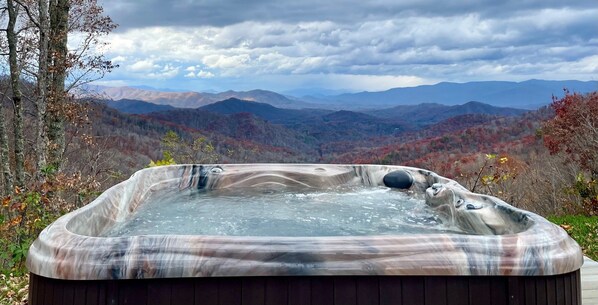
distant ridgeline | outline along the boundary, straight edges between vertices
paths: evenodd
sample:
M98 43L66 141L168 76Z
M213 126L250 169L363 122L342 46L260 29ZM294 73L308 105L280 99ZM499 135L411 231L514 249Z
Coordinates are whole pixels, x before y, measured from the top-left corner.
M219 93L167 91L145 87L114 87L92 86L89 90L98 92L112 100L128 99L133 100L139 100L162 105L168 105L181 108L196 108L231 98L266 103L279 108L295 109L314 108L337 110L352 110L389 108L401 105L415 105L423 103L434 103L446 105L461 105L471 101L475 101L495 106L525 109L536 109L551 102L553 96L562 97L566 88L571 92L586 93L598 90L598 81L563 81L529 80L522 82L490 81L483 82L451 83L445 82L432 85L426 85L414 87L395 88L379 92L371 92L349 93L334 95L300 96L295 95L289 96L266 90L254 90L242 92L236 91L228 91Z

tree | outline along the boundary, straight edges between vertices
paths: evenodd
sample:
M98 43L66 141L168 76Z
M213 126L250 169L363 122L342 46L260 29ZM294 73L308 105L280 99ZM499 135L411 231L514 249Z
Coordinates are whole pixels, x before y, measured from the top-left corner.
M97 49L105 44L100 41L100 37L109 33L116 26L109 17L103 15L103 10L96 0L0 0L0 19L5 27L0 30L7 35L0 35L0 55L5 58L9 68L8 85L3 88L2 105L9 99L13 110L12 115L5 119L4 107L0 107L0 173L1 195L13 197L13 192L27 192L45 188L45 176L58 171L63 163L62 156L67 147L65 140L65 123L86 120L85 104L76 102L69 91L82 84L101 77L114 67ZM67 45L69 34L78 38L70 50ZM13 121L12 126L8 126L7 121ZM32 136L27 142L25 135ZM19 186L18 191L12 186ZM32 176L33 180L25 181ZM26 160L29 165L25 169Z
M3 179L0 181L3 185L3 187L0 191L0 195L6 195L10 193L12 189L13 181L12 173L10 169L9 152L9 147L8 140L5 128L5 117L3 104L0 99L0 171L0 175Z
M30 57L26 70L28 77L37 84L37 96L35 100L37 122L35 143L37 160L37 177L48 161L56 170L60 168L63 162L62 157L66 148L65 137L65 122L75 120L81 116L81 107L74 100L70 91L81 85L102 77L106 73L115 67L110 61L105 59L102 54L97 52L105 43L100 41L101 37L111 32L116 26L109 17L103 15L103 10L96 0L10 0L17 3L26 13L28 20L26 37L38 36L32 43L37 51L37 58ZM69 34L78 38L74 48L69 49L67 45Z
M48 85L48 112L46 123L50 145L48 158L55 168L60 168L62 161L62 156L66 148L65 141L65 120L72 120L79 116L81 112L77 104L72 102L71 90L81 85L101 77L115 67L110 61L105 59L102 54L95 51L105 44L98 39L111 32L116 26L109 17L103 15L103 8L98 5L96 0L50 0L49 7L49 22L48 66L46 78ZM70 51L67 46L69 33L78 36L80 43Z
M592 178L598 179L598 92L591 93L582 95L577 93L571 94L567 92L564 98L558 100L554 100L551 106L555 112L555 117L545 123L543 129L545 146L553 153L564 152L570 161L576 162L589 172Z
M10 81L14 114L13 120L15 165L15 184L21 188L24 184L24 148L23 125L23 110L22 95L20 85L20 75L21 69L18 63L17 39L16 26L18 14L18 5L12 0L7 0L8 21L6 31L7 38L10 75Z
M49 15L50 19L49 28L49 35L51 38L48 45L49 61L49 66L47 78L49 92L49 112L46 118L46 123L48 130L48 139L52 145L48 156L51 163L54 167L59 168L61 163L62 155L65 149L64 116L62 107L66 100L65 83L67 67L67 62L68 50L67 46L68 38L68 19L70 7L68 0L50 0L49 7ZM47 0L38 0L44 2ZM40 12L40 16L44 12Z
M39 35L38 48L37 90L36 107L36 121L35 128L36 132L35 139L35 149L37 170L35 177L37 181L43 180L42 169L46 168L47 162L47 150L49 141L47 135L46 127L47 101L47 84L48 56L48 33L49 23L47 14L43 13L48 10L48 5L47 0L38 0L38 7L39 17L37 25ZM30 16L32 23L34 19Z
M149 166L167 165L179 163L183 164L202 163L213 163L218 161L220 157L216 151L212 143L204 136L199 134L195 134L196 138L191 143L182 138L175 132L173 130L166 132L161 141L161 146L163 153L163 157L161 160L151 161Z
M564 98L557 100L555 98L551 106L555 112L555 117L545 123L543 128L545 145L552 154L563 153L568 162L578 164L583 171L578 173L572 185L568 188L568 192L581 198L584 211L591 215L598 214L598 92L586 94L571 94L567 91Z

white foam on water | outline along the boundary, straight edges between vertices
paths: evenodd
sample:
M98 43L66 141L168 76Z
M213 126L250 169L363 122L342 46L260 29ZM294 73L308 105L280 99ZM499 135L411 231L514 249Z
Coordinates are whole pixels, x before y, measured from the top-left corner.
M443 225L432 209L425 205L424 201L413 198L404 192L384 187L339 187L323 190L301 190L281 188L255 188L212 190L205 192L190 190L174 190L155 193L124 221L117 224L102 236L177 235L261 236L355 236L450 232L457 233L454 229Z

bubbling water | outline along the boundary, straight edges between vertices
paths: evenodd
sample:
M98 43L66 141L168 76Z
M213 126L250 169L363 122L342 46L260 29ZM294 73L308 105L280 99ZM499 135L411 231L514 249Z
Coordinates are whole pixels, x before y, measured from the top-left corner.
M206 235L229 236L283 236L287 237L391 235L421 233L440 233L444 232L461 233L457 229L443 225L433 210L426 206L423 199L415 199L404 192L384 187L343 186L322 190L290 190L284 187L278 188L265 187L212 190L201 192L193 190L176 190L156 192L123 222L118 223L102 235L107 237L151 235Z

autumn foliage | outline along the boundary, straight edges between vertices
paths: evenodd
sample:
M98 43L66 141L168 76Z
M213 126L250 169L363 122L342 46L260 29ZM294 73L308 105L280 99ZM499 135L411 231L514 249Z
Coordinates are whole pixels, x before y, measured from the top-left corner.
M578 94L567 94L563 99L556 100L551 104L555 112L555 118L547 122L544 127L545 136L544 138L545 144L551 153L565 152L571 161L579 163L584 169L588 170L592 178L598 178L598 92L594 92L586 95Z
M590 215L598 215L598 91L584 95L575 93L573 94L567 93L564 98L553 101L552 106L555 112L555 117L544 124L545 144L552 154L563 153L569 162L579 165L582 170L577 175L574 182L566 191L582 198L583 209Z

